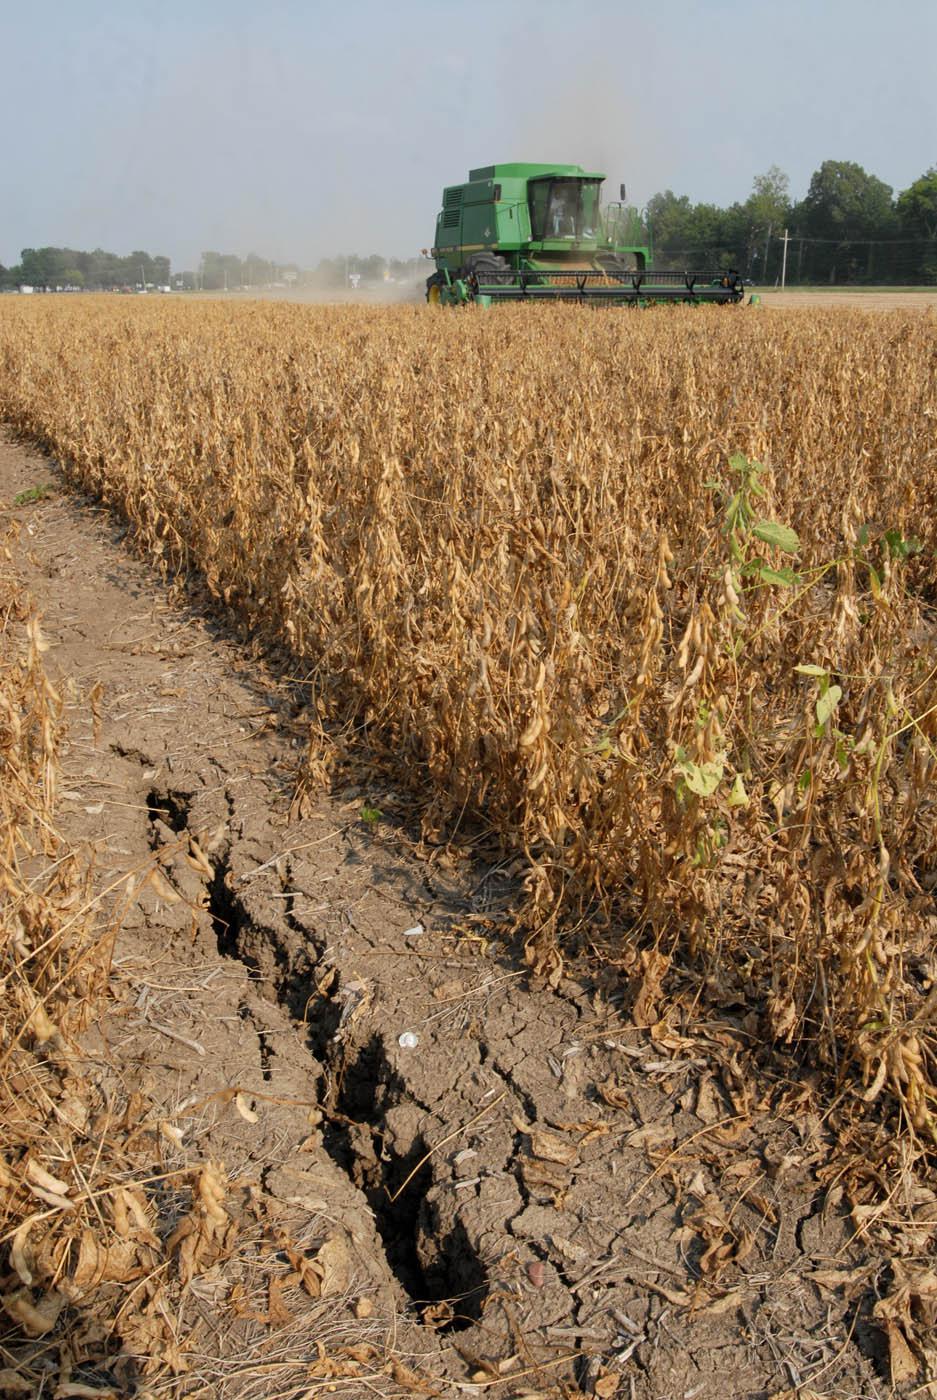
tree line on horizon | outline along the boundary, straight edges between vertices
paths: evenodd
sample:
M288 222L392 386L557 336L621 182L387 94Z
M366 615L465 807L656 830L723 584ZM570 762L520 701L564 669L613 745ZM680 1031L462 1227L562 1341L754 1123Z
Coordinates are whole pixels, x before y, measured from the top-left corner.
M937 166L932 167L895 198L893 188L854 162L825 160L812 177L804 199L791 200L788 176L775 165L755 179L749 199L724 209L709 203L695 203L668 190L653 196L645 210L646 226L654 247L656 264L666 261L689 268L734 268L758 283L769 284L780 279L787 233L786 282L791 283L937 283Z
M110 290L146 285L159 286L168 285L170 277L170 258L161 255L153 256L141 249L122 257L98 248L91 252L59 247L45 247L38 249L22 249L20 263L6 269L0 263L0 288L10 289L25 285L43 288L72 287L81 289Z
M656 265L702 270L734 268L758 284L778 282L786 249L785 280L790 284L843 283L937 283L937 164L895 197L893 188L854 162L827 160L815 172L801 201L791 199L788 176L776 165L755 178L749 198L724 208L666 190L653 196L642 213L647 238L653 245ZM230 290L279 284L309 286L325 290L361 283L418 279L428 266L424 258L388 259L379 254L347 254L321 259L314 268L274 262L253 252L244 257L206 250L196 270L171 275L170 258L137 250L124 257L98 249L88 252L65 248L23 249L20 263L8 269L0 265L0 290L26 286L99 290L172 285L188 290Z

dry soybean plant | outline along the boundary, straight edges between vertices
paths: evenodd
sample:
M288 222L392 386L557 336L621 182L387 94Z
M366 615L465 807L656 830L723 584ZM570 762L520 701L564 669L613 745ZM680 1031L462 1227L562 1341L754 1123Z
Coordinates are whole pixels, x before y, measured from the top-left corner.
M36 614L8 563L0 556L0 774L0 886L0 1119L4 1127L0 1158L0 1302L5 1356L24 1362L19 1377L0 1365L0 1382L6 1393L34 1393L26 1379L30 1357L11 1348L10 1330L37 1343L55 1329L63 1308L89 1283L88 1252L95 1243L95 1210L75 1200L76 1187L88 1185L76 1145L86 1138L90 1114L89 1094L80 1074L74 1039L107 981L107 949L96 936L89 908L88 864L59 835L55 825L55 794L61 727L61 702L42 665L44 645Z
M529 863L524 924L530 961L555 981L572 929L638 984L691 985L711 1003L752 1006L764 1037L827 1068L860 1108L887 1106L914 1143L935 1145L937 638L937 363L933 317L912 313L668 310L635 316L556 307L441 316L426 310L87 302L9 305L0 324L0 415L56 453L69 477L121 511L140 543L170 571L198 570L214 594L265 642L285 643L305 670L321 724L355 723L424 797L424 826L449 830L465 813L480 817Z

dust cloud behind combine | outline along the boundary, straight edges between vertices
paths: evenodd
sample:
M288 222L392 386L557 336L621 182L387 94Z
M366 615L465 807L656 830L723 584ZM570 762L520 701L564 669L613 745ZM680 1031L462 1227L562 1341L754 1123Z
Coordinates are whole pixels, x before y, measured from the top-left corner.
M661 175L672 163L664 127L643 110L634 88L623 75L621 51L617 42L611 52L596 45L596 32L587 26L584 33L572 34L559 55L553 38L545 33L542 21L525 28L519 24L508 52L524 51L527 58L520 102L515 82L507 83L511 60L505 57L499 90L511 93L510 111L506 111L502 147L492 160L526 160L576 164L607 175L603 195L606 201L617 200L620 182L626 183L628 201L642 204L659 186ZM639 20L629 22L629 31L642 48L654 42Z
M398 281L360 284L358 288L324 288L309 286L281 286L257 287L232 291L213 291L184 294L187 300L262 301L275 301L293 304L322 305L390 306L422 303L425 298L425 280L434 267L428 259L425 275Z

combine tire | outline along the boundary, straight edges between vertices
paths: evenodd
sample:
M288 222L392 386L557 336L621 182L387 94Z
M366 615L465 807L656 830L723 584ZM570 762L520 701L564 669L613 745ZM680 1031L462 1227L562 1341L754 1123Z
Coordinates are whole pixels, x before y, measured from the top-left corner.
M426 288L426 300L428 304L438 306L441 301L441 289L444 284L444 279L441 273L436 272L427 279Z
M464 271L466 276L474 277L480 284L499 285L513 280L514 272L507 260L503 256L490 252L481 252L473 255L467 260Z

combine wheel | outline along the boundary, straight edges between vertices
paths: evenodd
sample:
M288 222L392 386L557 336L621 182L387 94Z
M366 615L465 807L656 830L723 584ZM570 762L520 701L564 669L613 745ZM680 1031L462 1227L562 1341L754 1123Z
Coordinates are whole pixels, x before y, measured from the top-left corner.
M428 304L436 306L441 305L441 290L444 283L444 279L441 273L436 272L427 279L426 288L426 299Z
M471 256L467 261L465 267L465 275L473 277L480 283L494 285L510 282L513 278L514 272L507 260L502 256L492 252L480 252Z

